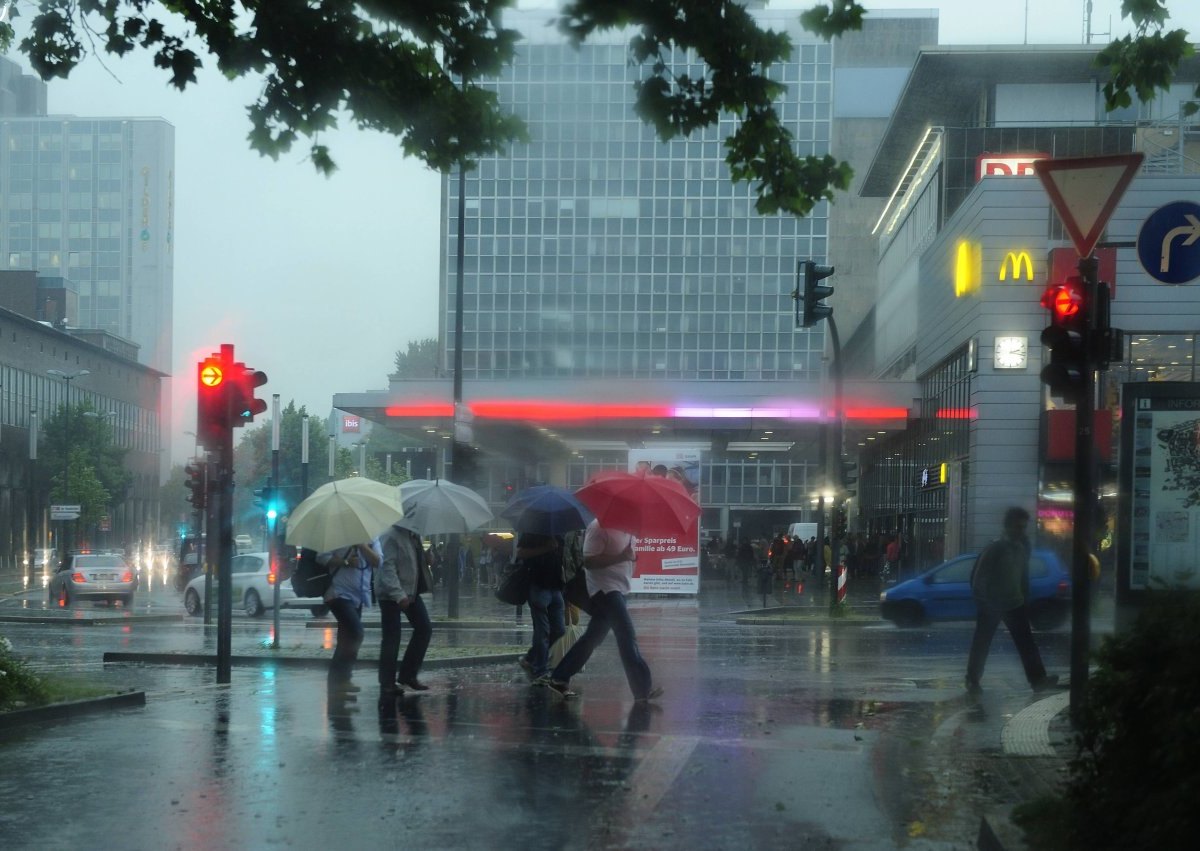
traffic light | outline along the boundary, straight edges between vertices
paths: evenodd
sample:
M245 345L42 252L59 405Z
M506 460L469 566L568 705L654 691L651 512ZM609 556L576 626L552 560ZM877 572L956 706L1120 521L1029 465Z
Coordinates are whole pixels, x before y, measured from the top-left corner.
M853 497L857 494L858 471L858 466L857 461L842 457L840 463L841 482L847 497Z
M197 400L197 442L208 450L220 451L226 433L229 427L227 393L230 383L230 362L221 354L213 354L198 363Z
M1072 276L1059 283L1050 285L1044 293L1040 304L1051 312L1051 324L1041 333L1041 342L1049 349L1050 361L1041 371L1041 378L1053 394L1073 403L1079 400L1086 371L1093 368L1088 349L1088 332L1089 312L1083 278Z
M797 292L793 295L796 299L797 326L807 328L832 315L833 308L821 302L834 293L833 286L822 285L818 282L833 275L835 267L818 265L813 260L805 260L798 263L797 274L803 281L798 281Z
M253 490L254 500L254 504L263 514L269 521L273 521L277 516L278 512L275 503L274 489L269 485Z
M184 470L186 478L184 487L188 490L187 500L196 512L204 512L206 505L206 465L201 461L194 460L185 466Z
M252 422L255 416L268 410L266 401L255 397L255 389L265 384L269 378L263 371L249 369L244 363L234 363L230 385L230 427L238 427Z

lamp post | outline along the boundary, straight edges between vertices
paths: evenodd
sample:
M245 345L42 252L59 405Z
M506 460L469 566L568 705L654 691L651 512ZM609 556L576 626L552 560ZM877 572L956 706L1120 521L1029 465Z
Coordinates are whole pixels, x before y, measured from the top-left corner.
M85 369L71 372L55 369L49 369L46 374L60 378L64 381L65 385L64 418L64 504L67 504L70 497L69 461L71 444L70 433L70 425L71 421L70 410L70 388L73 380L90 374L90 370ZM64 532L61 536L64 549L63 556L69 555L69 543L65 530L69 528L70 520L64 520Z

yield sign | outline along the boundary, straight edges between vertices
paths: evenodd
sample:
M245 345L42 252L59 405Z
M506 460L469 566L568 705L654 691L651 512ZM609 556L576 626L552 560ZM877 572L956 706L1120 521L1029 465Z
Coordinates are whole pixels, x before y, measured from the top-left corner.
M1033 163L1033 169L1046 190L1080 257L1089 257L1117 204L1143 162L1143 153L1122 155L1091 157L1047 159L1038 160Z

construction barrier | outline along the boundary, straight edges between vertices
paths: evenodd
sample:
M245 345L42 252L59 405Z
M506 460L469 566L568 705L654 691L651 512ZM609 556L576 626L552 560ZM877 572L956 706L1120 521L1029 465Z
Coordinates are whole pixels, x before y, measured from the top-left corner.
M844 564L837 565L837 602L840 603L844 602L847 588L847 570Z

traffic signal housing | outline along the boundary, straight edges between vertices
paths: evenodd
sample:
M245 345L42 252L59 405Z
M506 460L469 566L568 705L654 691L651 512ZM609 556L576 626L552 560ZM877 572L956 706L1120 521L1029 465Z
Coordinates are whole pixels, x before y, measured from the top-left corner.
M1078 402L1083 388L1085 373L1093 367L1090 356L1088 334L1089 312L1084 281L1080 276L1072 276L1059 283L1051 284L1044 293L1040 303L1050 311L1051 324L1042 331L1041 340L1049 351L1050 359L1041 372L1041 378L1053 394L1071 403Z
M196 512L202 512L206 509L207 499L206 465L201 461L195 460L184 466L185 480L185 487L188 492L187 500Z
M212 354L198 363L197 396L197 442L208 450L217 451L221 449L223 438L229 427L227 395L230 383L230 362L221 354Z
M256 398L255 390L269 381L266 373L259 370L252 370L241 362L234 364L230 390L230 427L239 427L252 422L257 415L265 412L268 406L265 400Z
M820 284L821 281L833 275L835 270L833 266L821 266L810 259L800 262L797 272L801 280L798 284L797 301L797 326L807 328L832 315L833 308L821 302L834 293L833 286Z

